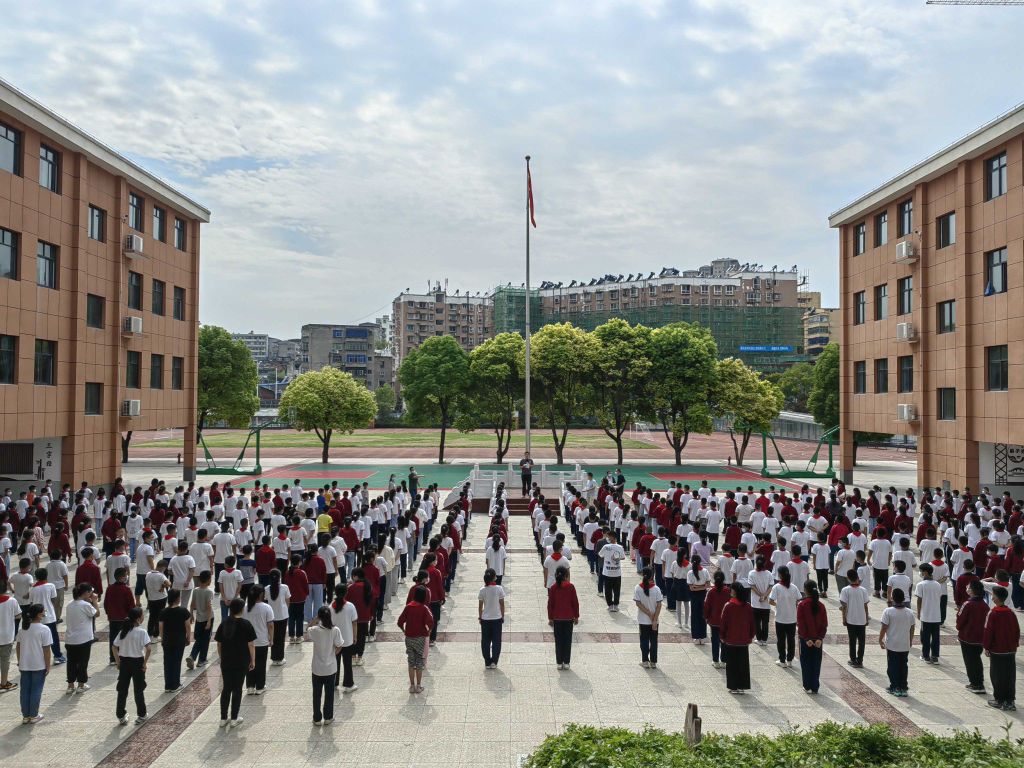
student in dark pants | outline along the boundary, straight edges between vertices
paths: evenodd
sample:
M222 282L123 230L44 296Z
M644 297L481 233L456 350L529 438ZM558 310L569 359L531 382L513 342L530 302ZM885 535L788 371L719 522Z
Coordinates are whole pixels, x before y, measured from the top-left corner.
M725 654L727 687L730 693L741 694L751 688L749 648L756 634L754 616L749 600L747 587L737 581L730 585L731 597L723 608L720 625L721 639Z
M975 580L968 585L969 597L959 608L956 621L959 642L968 679L967 689L973 693L982 694L986 692L984 681L983 646L984 631L989 609L984 599L984 584L979 580Z
M554 584L548 590L548 623L554 630L556 663L558 670L568 669L571 662L571 654L573 630L579 619L579 603L575 587L569 582L569 569L556 569Z
M501 652L503 623L505 610L505 593L502 587L496 582L497 577L494 569L488 568L484 574L485 585L480 591L478 597L478 616L481 628L481 648L486 669L496 669Z
M168 607L162 612L160 622L160 632L163 660L165 691L171 692L181 688L181 665L186 647L191 643L191 612L180 605L180 591L172 588L168 593Z
M820 672L822 656L822 644L828 628L828 621L826 609L821 603L817 585L813 582L807 581L804 587L804 598L797 606L797 631L799 639L801 674L804 690L812 694L817 694L820 686Z
M222 690L220 698L221 720L222 726L237 727L242 721L239 714L243 688L247 673L255 669L256 659L255 639L256 633L251 623L242 617L245 603L241 598L234 598L229 605L229 616L220 625L215 636L222 679Z
M993 606L987 617L984 633L983 644L986 654L990 659L990 676L993 688L993 699L987 702L990 707L1007 711L1015 711L1016 652L1020 642L1020 629L1018 621L1012 610L1005 604L1009 596L1008 590L1002 586L995 586L992 590Z
M133 689L137 715L136 722L141 724L148 719L144 693L146 686L145 676L147 664L151 651L151 643L148 633L142 627L143 611L138 607L132 608L113 642L113 651L118 669L116 709L116 715L121 725L127 725L127 700L129 688Z

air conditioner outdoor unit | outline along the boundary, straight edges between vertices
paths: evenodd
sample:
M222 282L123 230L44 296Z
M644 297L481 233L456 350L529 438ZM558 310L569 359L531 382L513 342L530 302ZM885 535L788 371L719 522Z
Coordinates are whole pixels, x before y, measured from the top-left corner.
M142 317L136 316L127 316L123 318L123 332L126 334L140 335L143 330L143 321Z
M135 399L122 401L121 414L124 417L137 417L141 415L141 400Z
M912 404L897 404L897 421L902 422L913 422L918 420L916 406Z
M913 242L905 240L897 243L895 263L914 263L917 259L917 253L916 248Z
M125 254L128 256L140 257L144 255L143 250L143 240L142 236L135 234L130 234L125 237L124 250Z
M896 340L903 342L912 342L918 340L918 333L913 323L907 322L896 324Z

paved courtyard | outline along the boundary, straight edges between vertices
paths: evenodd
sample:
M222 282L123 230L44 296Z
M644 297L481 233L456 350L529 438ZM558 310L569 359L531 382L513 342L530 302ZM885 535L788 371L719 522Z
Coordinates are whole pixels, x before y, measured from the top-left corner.
M527 518L513 518L510 525L505 641L499 669L485 672L479 651L476 594L481 583L483 520L472 523L458 579L443 613L439 644L430 654L423 695L408 694L404 646L394 625L401 599L392 600L377 642L368 646L364 666L355 670L359 691L338 699L334 726L321 728L311 725L310 646L287 646L287 666L270 668L267 695L243 698L244 725L230 732L219 728L217 663L185 675L185 688L176 694L163 693L160 651L155 651L148 674L151 721L141 726L118 726L113 715L115 674L100 646L92 654L92 690L83 696L64 696L63 667L53 669L43 699L44 721L36 726L20 726L17 692L0 695L0 758L5 768L102 765L116 768L322 764L326 762L380 766L512 766L546 736L573 722L640 728L645 723L672 730L681 729L686 703L698 703L706 732L766 732L833 719L845 722L888 722L903 733L973 728L997 737L1009 722L1012 736L1024 736L1021 713L1010 715L987 708L983 698L965 692L963 667L952 629L944 627L941 665L933 667L911 657L910 698L897 701L885 695L884 653L870 642L881 607L875 600L865 666L861 671L845 666L845 640L835 600L829 600L830 628L821 694L814 698L803 693L798 670L776 668L774 646L752 648L753 690L743 698L727 694L723 671L712 669L709 645L697 646L667 618L662 624L660 663L656 670L641 669L634 606L627 600L638 577L626 573L622 613L609 614L581 560L573 571L582 609L570 671L556 671L553 642L547 628L543 582Z

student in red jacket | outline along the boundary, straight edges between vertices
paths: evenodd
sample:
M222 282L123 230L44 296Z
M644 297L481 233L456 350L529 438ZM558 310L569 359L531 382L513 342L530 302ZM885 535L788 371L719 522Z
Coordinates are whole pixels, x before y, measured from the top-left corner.
M276 566L276 554L271 544L272 539L270 535L264 535L261 541L261 545L255 553L255 570L259 584L263 586L268 586L270 582L270 573Z
M428 591L425 587L419 586L413 588L413 600L408 603L398 618L397 623L404 633L410 685L409 693L419 693L423 691L422 677L426 664L429 648L428 642L434 623L433 614L426 604L428 597Z
M974 579L968 581L966 589L968 596L965 600L961 601L956 620L959 641L969 682L968 688L972 693L985 694L984 669L982 658L982 644L987 615L990 610L984 599L984 585L971 573L964 573L956 581L959 590L961 578L969 577Z
M725 573L719 570L714 573L712 587L707 590L704 598L704 618L707 624L711 629L711 645L713 665L716 669L725 665L721 662L721 648L720 623L722 611L730 596L730 590L725 584Z
M730 693L741 694L750 689L750 672L749 647L755 635L755 627L753 613L749 600L747 588L739 581L730 585L731 595L722 610L719 630L725 658L727 687Z
M817 695L819 689L823 639L827 633L828 621L826 609L821 603L817 586L814 582L807 580L804 589L805 598L797 605L797 629L799 640L801 672L804 691Z
M441 572L437 566L437 558L433 552L424 556L420 570L427 573L427 585L429 592L429 604L434 620L430 636L430 646L436 645L437 632L441 614L441 607L445 600L444 580Z
M91 547L86 547L82 551L83 562L77 567L75 575L75 587L83 583L87 583L93 586L94 592L98 598L102 597L103 591L101 571L94 559L96 550ZM114 634L112 630L111 637Z
M290 565L283 579L289 590L288 619L287 627L290 644L302 643L304 635L304 616L306 600L309 594L308 577L301 567L302 556L293 553L290 558Z
M555 582L548 590L548 601L547 605L548 621L554 632L556 663L558 670L569 669L571 661L571 652L573 628L579 621L579 604L576 590L569 580L569 568L560 568L555 571Z
M1005 605L1010 593L1004 586L994 586L991 591L994 605L987 615L982 642L986 654L990 659L990 677L993 689L993 698L987 702L990 707L1007 711L1016 711L1015 702L1016 652L1020 642L1020 629L1018 621L1011 608Z
M109 662L114 663L114 657L112 649L114 639L120 631L124 623L128 618L129 611L135 607L135 597L131 588L127 585L128 568L116 568L115 575L115 582L109 586L108 590L103 599L103 606L109 622L108 645ZM95 592L95 585L91 582L86 582L93 586Z
M355 667L363 664L362 657L364 652L371 618L374 611L374 602L371 585L366 579L363 569L356 567L352 573L352 579L347 594L347 599L356 607L357 615L357 632L354 644L355 648L352 662Z

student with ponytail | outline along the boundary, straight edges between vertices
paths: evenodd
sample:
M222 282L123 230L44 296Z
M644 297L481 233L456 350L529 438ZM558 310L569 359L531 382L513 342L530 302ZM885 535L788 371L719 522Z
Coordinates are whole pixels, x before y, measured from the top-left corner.
M352 570L352 580L347 593L348 600L354 604L357 614L357 634L355 640L352 664L355 666L361 666L363 662L362 658L365 651L366 641L374 611L374 602L372 586L368 580L362 567L358 567Z
M808 693L817 694L820 686L820 673L823 641L828 629L827 611L821 603L818 587L815 582L808 580L804 586L804 598L797 606L797 630L799 638L802 679L804 690Z
M685 608L688 616L692 639L698 644L704 644L707 636L707 624L705 614L705 596L712 579L710 571L704 565L704 561L700 555L693 555L685 580L687 592L687 604ZM677 612L680 606L677 602Z
M265 689L268 654L276 633L273 609L265 601L265 586L256 584L251 587L246 599L244 617L251 625L255 631L254 650L254 662L246 674L246 692L251 695L262 695Z
M783 565L778 568L778 582L773 586L769 595L769 604L775 608L776 616L775 625L777 640L778 666L790 668L795 655L795 640L797 624L797 608L801 595L800 591L792 582L792 574L789 566Z
M136 724L143 724L148 718L144 693L146 686L145 676L152 646L149 634L142 626L144 614L141 608L135 607L129 610L127 617L113 641L113 652L118 670L116 708L116 715L120 724L125 726L128 722L127 709L127 700L129 688L133 689L135 704L137 712Z
M22 724L34 724L42 720L43 716L38 713L46 677L49 673L52 661L52 634L44 622L44 610L42 605L36 604L24 605L22 612L22 628L18 634L16 652L18 666L20 674L20 701L23 720Z
M290 592L289 587L282 583L282 574L280 570L275 569L270 572L270 581L265 594L266 603L271 608L273 615L273 631L272 642L270 651L271 665L276 666L284 665L284 647L288 624Z
M341 629L334 625L332 612L330 606L322 606L306 631L305 637L312 642L313 649L311 666L313 698L313 725L329 725L333 722L334 708L334 685L337 669L337 655L342 651L343 641Z
M579 602L575 587L569 580L569 567L555 569L554 582L548 589L547 613L549 626L553 628L555 644L556 665L559 670L570 669L573 628L579 621Z
M750 672L749 647L756 634L753 610L749 602L749 589L740 581L734 581L730 586L731 596L723 608L720 623L720 634L726 668L726 680L729 693L742 694L751 688Z
M423 692L422 679L429 651L429 640L433 623L433 614L426 604L430 596L426 587L418 586L413 589L411 602L407 603L396 623L404 633L410 685L409 692L414 694Z
M634 590L634 599L638 612L637 619L639 631L642 666L646 668L656 668L658 657L658 633L659 619L662 607L663 596L660 589L655 583L653 567L645 566L641 572L641 581Z
M247 604L242 599L235 597L228 604L228 616L221 622L215 636L220 664L222 683L222 691L220 697L221 727L238 727L244 718L239 717L239 712L244 684L248 673L256 668L256 644L257 634L251 622L242 617Z
M340 629L342 636L342 646L335 657L336 665L334 677L334 688L341 688L343 693L347 694L356 690L357 686L354 682L352 662L357 634L358 613L355 605L347 599L349 589L347 584L340 584L335 587L333 602L330 607L332 612L332 623Z

